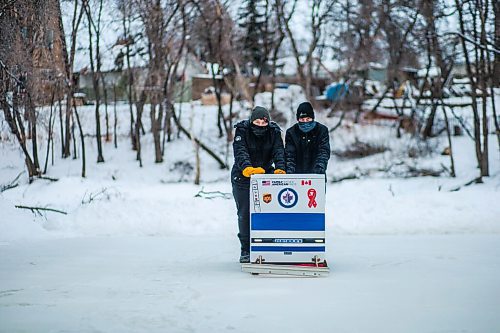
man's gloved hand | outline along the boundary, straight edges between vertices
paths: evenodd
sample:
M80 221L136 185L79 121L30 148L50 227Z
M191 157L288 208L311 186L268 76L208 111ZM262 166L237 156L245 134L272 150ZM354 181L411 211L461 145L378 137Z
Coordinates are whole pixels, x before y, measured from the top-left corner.
M284 170L280 169L276 169L274 172L274 174L286 174L286 172Z
M246 167L242 172L243 176L248 177L249 177L254 174L264 174L265 172L265 170L261 167L253 168L255 167Z
M252 174L265 174L265 169L262 168L262 167L258 167L254 169L254 173Z

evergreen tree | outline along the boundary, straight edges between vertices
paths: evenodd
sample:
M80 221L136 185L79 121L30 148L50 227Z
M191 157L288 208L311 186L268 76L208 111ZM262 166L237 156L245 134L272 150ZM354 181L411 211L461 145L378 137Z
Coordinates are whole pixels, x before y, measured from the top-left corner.
M240 8L238 13L239 25L242 30L243 34L240 40L243 48L242 52L242 56L245 67L245 71L251 74L254 68L260 68L261 66L265 66L266 54L266 42L265 38L269 38L269 32L266 28L266 1L258 0L249 0Z

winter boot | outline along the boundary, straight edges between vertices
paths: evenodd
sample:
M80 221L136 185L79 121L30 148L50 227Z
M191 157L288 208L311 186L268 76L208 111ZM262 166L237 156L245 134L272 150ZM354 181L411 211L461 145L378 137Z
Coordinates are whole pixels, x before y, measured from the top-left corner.
M249 263L250 261L250 253L247 251L242 250L241 253L239 261L241 263Z

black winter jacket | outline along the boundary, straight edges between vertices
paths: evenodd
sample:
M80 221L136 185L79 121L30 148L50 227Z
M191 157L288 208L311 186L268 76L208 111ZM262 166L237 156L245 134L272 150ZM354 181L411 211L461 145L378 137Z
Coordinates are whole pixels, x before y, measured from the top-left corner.
M275 122L270 122L268 131L263 137L259 138L252 133L249 119L238 123L234 126L236 129L233 143L234 159L234 164L231 173L231 180L233 184L244 186L249 186L249 178L242 175L242 171L247 167L261 167L265 169L266 173L273 173L275 168L285 170L285 164L283 140L282 140L280 127Z
M319 123L308 133L302 132L299 127L297 123L286 131L285 144L286 166L286 172L292 174L305 173L303 174L316 173L323 174L326 172L328 161L330 156L329 132L327 127Z

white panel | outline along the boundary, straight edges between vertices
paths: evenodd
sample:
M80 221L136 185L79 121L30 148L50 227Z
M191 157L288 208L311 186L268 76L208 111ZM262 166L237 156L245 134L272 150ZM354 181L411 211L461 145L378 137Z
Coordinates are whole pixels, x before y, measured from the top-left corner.
M287 212L302 213L324 213L325 197L325 177L322 175L309 174L301 175L266 175L255 175L251 177L251 202L250 211L261 213Z
M250 202L250 213L258 214L263 213L311 213L324 214L325 208L325 175L306 174L282 175L266 175L255 175L251 177ZM312 263L315 256L321 260L325 260L325 251L304 252L300 251L287 251L279 252L271 251L265 252L251 251L251 261L255 262L260 256L268 263ZM314 238L325 239L325 231L319 231L255 230L250 229L251 238L288 238L299 239L306 238L310 239ZM252 243L251 246L285 246L292 249L296 247L324 247L326 243Z

